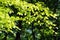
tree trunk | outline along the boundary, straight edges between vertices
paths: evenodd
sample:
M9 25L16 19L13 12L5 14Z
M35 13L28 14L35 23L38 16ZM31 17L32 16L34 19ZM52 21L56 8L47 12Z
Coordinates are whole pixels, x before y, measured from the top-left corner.
M33 31L35 27L33 26L33 22L32 25L32 32L33 40L35 40L35 32Z
M21 35L22 31L21 30L19 31L16 33L16 37L15 40L21 40ZM18 20L17 23L17 25L15 26L17 26L21 29L22 29L22 24L21 26L22 21Z

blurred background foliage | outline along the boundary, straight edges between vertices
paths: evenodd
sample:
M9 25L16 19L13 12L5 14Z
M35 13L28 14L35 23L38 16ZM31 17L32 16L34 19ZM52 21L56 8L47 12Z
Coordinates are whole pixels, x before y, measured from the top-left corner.
M59 2L58 1L60 0L52 0L54 1L50 0L0 0L0 40L60 40L59 36L60 38L60 17L59 10L60 12L59 8L59 4L58 6Z

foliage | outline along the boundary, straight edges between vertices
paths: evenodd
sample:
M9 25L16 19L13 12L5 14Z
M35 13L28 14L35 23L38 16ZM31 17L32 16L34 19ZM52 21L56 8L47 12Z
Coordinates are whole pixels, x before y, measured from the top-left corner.
M48 40L46 38L50 37L48 36L53 37L54 31L57 35L57 31L56 33L53 28L57 26L56 25L55 22L57 18L57 14L52 12L53 11L49 11L51 10L47 7L46 6L43 2L37 2L33 4L34 3L30 3L26 2L26 0L25 1L19 0L0 0L0 29L2 34L3 32L3 36L5 32L9 34L8 35L9 35L8 38L7 36L8 40L9 40L9 39L9 36L10 36L13 36L12 35L13 34L16 36L17 31L19 30L20 32L20 29L17 25L16 27L15 21L20 20L18 21L22 21L22 25L21 23L22 27L22 30L21 28L22 34L21 33L22 37L21 35L22 40L25 40L22 38L25 38L26 40L29 39L27 40L35 40L32 38L34 38L32 34L34 33L36 40L38 40L42 39L43 40L45 37L45 40ZM53 38L48 39L51 40L53 40ZM10 34L9 33L12 33L11 35ZM1 37L4 38L4 36ZM25 36L26 37L28 38L26 39ZM17 22L17 24L18 24L18 23ZM32 30L32 28L33 28L33 29ZM12 40L12 39L11 38L11 40Z

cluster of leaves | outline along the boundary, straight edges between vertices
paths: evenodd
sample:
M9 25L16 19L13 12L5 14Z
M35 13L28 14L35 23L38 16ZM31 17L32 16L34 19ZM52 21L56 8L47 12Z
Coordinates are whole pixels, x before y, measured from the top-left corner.
M14 16L10 17L9 14L12 10L8 7L7 7L5 3L2 2L3 0L2 1L0 0L0 36L1 34L0 39L1 40L1 38L4 38L4 34L6 33L9 35L11 35L7 33L10 33L14 34L14 30L13 32L12 29L18 29L14 22L16 20L18 20L18 17L12 17Z
M22 27L22 30L21 28L22 34L21 33L22 36L22 40L24 40L23 37L26 37L27 35L28 39L29 40L33 40L33 35L32 34L34 33L36 39L37 37L37 40L39 39L39 40L49 36L52 36L53 35L55 31L52 29L56 26L55 22L56 20L54 19L57 19L57 14L52 12L53 11L50 11L48 7L45 7L45 4L42 2L37 2L33 4L31 3L26 2L26 0L25 1L19 0L0 0L0 29L1 31L5 31L7 33L12 32L14 34L13 30L14 32L18 27L16 26L15 21L20 20L18 21L22 21L22 25L21 23ZM12 29L16 29L14 30ZM46 38L45 40L47 40ZM33 29L32 30L32 28L33 28ZM33 31L33 32L32 33L32 31ZM57 33L56 32L56 34L57 34ZM11 35L10 34L10 36L11 36ZM49 38L49 40L50 40L50 39ZM51 40L52 40L52 39L51 38Z
M56 13L59 15L57 20L56 21L57 26L58 30L56 31L58 34L57 36L59 40L60 38L60 1L58 0L58 4L57 8Z
M57 7L58 5L58 1L60 0L52 0L54 1L50 0L24 0L27 1L29 3L33 3L33 4L37 2L44 2L46 5L47 6L51 9L49 10L53 10L51 11L56 12Z

